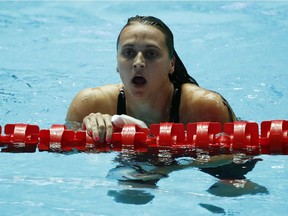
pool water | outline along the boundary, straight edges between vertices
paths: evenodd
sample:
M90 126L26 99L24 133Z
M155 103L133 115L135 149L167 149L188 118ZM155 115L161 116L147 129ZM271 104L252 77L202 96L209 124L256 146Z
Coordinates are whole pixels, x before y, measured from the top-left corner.
M128 17L138 14L157 16L169 25L174 33L176 49L190 73L203 87L218 91L229 101L235 112L241 118L259 123L265 120L288 119L287 103L288 58L288 2L208 1L156 1L17 1L0 1L0 126L10 123L23 123L36 124L44 130L54 124L64 123L67 109L74 95L81 89L120 81L116 69L116 56L115 45L118 34ZM229 184L195 168L189 168L171 172L168 177L160 180L155 187L144 185L126 185L106 176L117 164L115 160L116 152L95 154L89 153L62 154L43 152L35 153L0 153L0 209L1 215L139 215L208 215L212 214L233 215L286 215L288 198L287 191L288 168L287 156L279 155L261 155L253 170L246 174L246 179Z

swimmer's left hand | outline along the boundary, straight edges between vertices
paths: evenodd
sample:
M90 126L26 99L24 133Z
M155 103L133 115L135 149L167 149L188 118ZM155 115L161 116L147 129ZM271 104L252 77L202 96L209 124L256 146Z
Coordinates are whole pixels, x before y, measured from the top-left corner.
M120 128L124 128L122 127L126 124L134 124L140 127L141 128L148 128L146 124L144 122L140 120L127 115L121 114L123 115L113 115L111 119L111 120L113 124L114 125Z

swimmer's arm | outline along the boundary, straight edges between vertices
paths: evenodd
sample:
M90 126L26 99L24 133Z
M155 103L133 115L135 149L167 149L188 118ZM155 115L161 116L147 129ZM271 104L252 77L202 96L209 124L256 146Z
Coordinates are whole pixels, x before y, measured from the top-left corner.
M116 106L118 93L121 87L121 84L110 84L112 85L107 85L95 88L88 88L81 91L75 96L70 105L66 117L66 122L75 122L82 123L85 117L92 113L99 113L112 115L116 114Z
M216 92L206 90L208 91L208 92L206 96L207 103L207 107L206 108L210 114L210 117L213 119L214 116L216 119L212 121L216 121L221 123L230 122L236 121L236 116L233 110L227 100L220 94Z
M223 124L227 122L233 121L232 120L229 114L228 107L224 104L222 99L220 95L216 94L211 92L212 93L207 93L203 99L203 101L201 105L200 112L199 110L201 121L219 122Z
M113 128L111 120L112 115L116 114L118 94L122 84L112 84L94 88L86 89L81 91L76 95L71 104L69 108L67 113L66 122L67 126L75 130L82 128L82 129L86 129L88 135L92 136L95 141L103 142L106 135L106 141L110 142L112 135Z
M180 112L182 117L181 122L187 123L192 122L203 122L207 121L212 122L218 122L222 123L230 122L235 120L235 116L231 108L226 100L223 100L223 98L220 94L204 89L200 88L196 89L190 88L184 88L182 105L180 108Z
M230 155L218 155L210 157L207 161L207 159L204 160L200 159L192 159L189 163L181 165L174 165L158 167L157 167L149 172L153 173L159 173L163 175L167 175L172 172L174 171L181 170L187 168L212 168L229 164L233 162L234 157L231 153Z
M206 159L196 159L192 162L189 164L187 164L187 167L206 168L211 168L225 165L230 163L233 162L234 157L232 154L228 154L226 155L225 154L221 155L211 156L208 160Z
M68 109L68 111L66 117L66 123L68 127L74 128L81 127L84 117L88 115L94 111L93 106L95 103L92 93L94 91L91 89L85 89L76 94L76 95L72 101Z

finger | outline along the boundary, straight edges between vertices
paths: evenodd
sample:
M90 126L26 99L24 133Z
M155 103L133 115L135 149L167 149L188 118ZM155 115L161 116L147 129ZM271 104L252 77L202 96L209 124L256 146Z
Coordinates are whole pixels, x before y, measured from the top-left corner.
M92 137L94 141L98 141L99 138L98 133L98 129L96 120L96 116L95 114L91 114L87 116L83 119L83 128L86 128L87 134Z
M87 129L85 123L84 124L85 120L85 117L83 120L82 126L82 130L86 130Z
M97 130L98 135L98 139L102 144L104 141L104 140L106 129L105 123L102 115L100 114L101 115L97 115L96 122L97 120L97 126L98 132Z
M83 120L82 129L85 130L86 130L87 134L90 136L92 136L91 124L90 121L89 116L86 116Z
M113 130L113 126L111 120L111 116L109 115L105 115L104 118L106 129L106 143L111 143Z
M92 136L93 140L97 142L99 139L99 130L98 121L97 119L99 118L99 114L91 114L93 115L88 115L90 116L89 121L90 119L90 127L91 131L90 132Z

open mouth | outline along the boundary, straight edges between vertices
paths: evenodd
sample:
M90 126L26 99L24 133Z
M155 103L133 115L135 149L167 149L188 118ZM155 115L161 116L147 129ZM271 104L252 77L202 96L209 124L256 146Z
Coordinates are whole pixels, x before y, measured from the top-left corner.
M145 78L140 76L136 76L132 79L132 83L136 85L143 85L147 83L145 82L147 82Z

